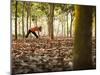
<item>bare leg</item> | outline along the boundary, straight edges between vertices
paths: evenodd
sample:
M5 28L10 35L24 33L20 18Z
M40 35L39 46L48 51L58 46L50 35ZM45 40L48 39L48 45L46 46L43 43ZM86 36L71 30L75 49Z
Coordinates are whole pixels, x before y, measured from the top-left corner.
M31 32L36 36L34 37L38 38L38 34L37 36L36 32Z

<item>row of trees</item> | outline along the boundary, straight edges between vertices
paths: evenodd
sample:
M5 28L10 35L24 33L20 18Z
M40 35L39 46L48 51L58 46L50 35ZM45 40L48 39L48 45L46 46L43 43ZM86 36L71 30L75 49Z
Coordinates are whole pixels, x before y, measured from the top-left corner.
M12 0L12 17L16 18L15 19L15 39L17 39L18 32L17 34L18 30L17 32L18 27L17 29L18 25L18 23L20 24L20 22L18 22L18 17L19 18L22 18L21 22L22 24L22 30L23 38L25 35L25 31L24 30L25 26L24 28L25 21L24 23L25 19L23 18L26 16L24 15L28 15L26 17L27 19L26 20L27 26L26 27L28 32L29 22L29 16L30 18L30 28L31 26L31 3L29 2L19 2L15 0ZM26 14L25 12L26 10ZM19 29L20 29L20 28L19 27Z
M72 37L72 25L74 17L74 5L59 4L47 3L36 3L28 2L22 1L24 2L12 0L12 17L16 19L11 21L15 21L15 39L17 39L18 31L18 29L21 29L22 33L21 31L23 37L25 36L25 32L27 32L27 31L31 26L33 22L35 26L38 26L38 19L43 18L41 17L45 17L47 24L48 34L51 39L53 39L54 35L54 21L59 20L58 30L57 28L56 32L57 30L56 35L58 35L59 29L59 25L62 25L62 34L63 36L67 35L67 37L68 37L70 33L70 37ZM21 23L22 27L18 28L18 18L21 19L20 21L22 24ZM47 32L46 29L45 32ZM43 24L42 26L44 27ZM26 22L25 20L26 18ZM41 22L42 24L42 21Z

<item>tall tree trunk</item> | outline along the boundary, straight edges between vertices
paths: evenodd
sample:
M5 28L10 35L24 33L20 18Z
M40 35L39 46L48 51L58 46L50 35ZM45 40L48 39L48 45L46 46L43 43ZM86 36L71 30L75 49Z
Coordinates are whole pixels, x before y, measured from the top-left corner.
M62 27L62 37L64 37L64 25L61 19Z
M96 38L96 7L94 7L94 12L95 24L95 40Z
M49 36L52 40L54 38L53 29L53 23L54 11L54 4L50 3L49 6L49 10L48 23L48 28Z
M70 28L70 39L72 36L72 25L73 19L72 12L70 12L71 16Z
M27 20L26 18L27 26L27 32L28 30L28 25L29 13L29 2L26 3L27 8L26 6L27 10Z
M23 39L25 35L24 30L24 12L25 2L23 2L22 13L22 33Z
M31 27L31 15L32 17L31 12L31 1L30 4L30 29Z
M48 15L48 23L47 21L48 27L48 34L49 38L51 33L50 32L50 26L49 21L50 19Z
M56 38L58 36L59 30L60 23L59 22L57 29Z
M67 15L67 37L69 36L68 33L69 35L68 24L68 12Z
M15 9L16 7L15 16L15 39L17 39L17 8L18 2L16 0Z
M31 27L31 13L30 15L30 29Z
M28 9L27 11L27 32L28 30Z
M73 64L74 70L78 70L91 69L93 68L92 61L92 6L75 6L75 18L76 16L75 25L75 34L74 38L75 36L74 43L73 58Z
M18 27L19 31L19 35L18 33L19 37L21 34L20 35L21 32L20 21L18 23L19 29Z
M95 13L95 40L96 38L96 11Z
M64 23L63 21L64 29L64 37L66 37L66 30L65 32L66 28L65 29L66 25L65 27L66 23L66 18L65 13L63 17L64 17Z

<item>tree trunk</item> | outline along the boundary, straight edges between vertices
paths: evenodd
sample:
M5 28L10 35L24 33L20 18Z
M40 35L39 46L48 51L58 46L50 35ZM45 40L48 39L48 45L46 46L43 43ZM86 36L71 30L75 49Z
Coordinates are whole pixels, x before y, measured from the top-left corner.
M28 30L28 9L27 11L27 32Z
M74 70L78 70L91 69L93 68L92 61L92 6L75 6L75 18L76 16L75 25L75 33L74 38L75 36L74 43L73 58L73 66Z
M22 13L22 33L23 39L25 35L24 30L24 12L25 2L23 2Z
M59 30L60 23L59 22L57 30L56 37L58 36Z
M64 37L64 25L61 19L62 27L62 37Z
M31 1L30 4L30 29L31 27L31 15L32 17L31 12Z
M67 38L69 33L68 26L68 12L67 14Z
M64 16L64 23L63 21L64 29L64 37L66 37L66 33L65 28L66 30L65 26L66 28L65 23L66 25L65 14Z
M49 36L52 40L54 38L53 29L53 23L54 11L54 4L50 3L49 6L49 10L48 23L48 28Z
M96 38L96 11L95 13L95 40Z
M31 13L30 15L30 29L31 27Z
M27 24L27 33L28 31L28 25L29 13L29 3L27 1L27 8L26 6L27 10L27 18L26 20Z
M70 28L70 39L72 36L72 25L73 19L72 12L70 12L71 16Z
M15 16L15 39L17 39L17 8L18 2L16 0L15 9L16 7Z
M95 40L96 38L96 7L94 7L94 12L95 24Z
M20 38L21 33L20 35L21 32L20 21L18 23L19 29L18 27L19 31L19 34L18 34Z
M50 32L50 26L49 21L50 19L48 15L48 23L47 21L48 27L48 34L49 38L51 33Z

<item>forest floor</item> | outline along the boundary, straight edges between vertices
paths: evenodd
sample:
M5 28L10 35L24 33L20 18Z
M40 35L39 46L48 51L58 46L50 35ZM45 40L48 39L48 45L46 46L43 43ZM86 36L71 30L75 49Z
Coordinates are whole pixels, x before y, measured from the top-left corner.
M38 39L32 38L33 39L27 38L29 39L24 39L12 40L12 47L11 51L12 55L11 53L12 61L12 73L15 74L15 73L20 74L31 73L48 72L64 71L68 71L72 70L73 63L72 62L72 56L73 42L72 38L64 38L62 39L60 38L52 40L48 40L47 38L42 38ZM93 56L94 58L96 54L95 49L96 51L95 41L94 39L92 43L93 51ZM95 60L94 63L95 65Z

